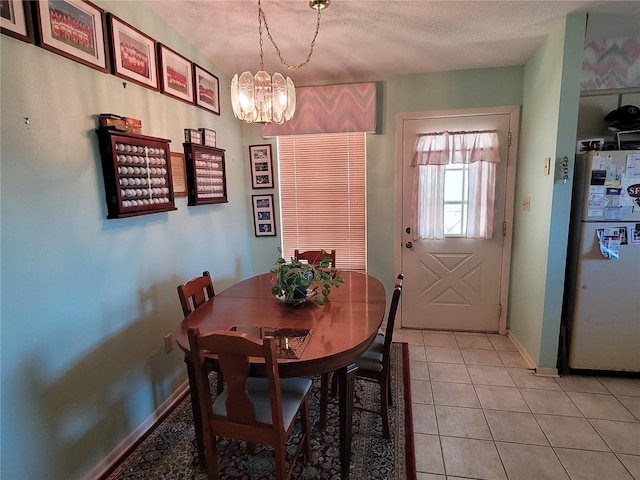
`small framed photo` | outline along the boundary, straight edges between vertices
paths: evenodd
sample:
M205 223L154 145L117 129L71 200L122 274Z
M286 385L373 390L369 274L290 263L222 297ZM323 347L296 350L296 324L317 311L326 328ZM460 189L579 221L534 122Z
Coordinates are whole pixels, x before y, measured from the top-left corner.
M178 196L187 197L186 167L185 166L185 158L183 153L172 152L170 153L171 161L171 166L174 195Z
M30 2L23 0L2 0L0 3L0 29L1 33L32 44L34 40L33 31L33 27Z
M272 153L272 148L270 144L263 145L253 145L249 146L252 186L254 189L263 188L273 188L274 184L273 179Z
M193 80L193 72L192 63L186 58L162 44L158 44L161 84L161 89L162 93L182 101L193 104L194 103Z
M194 83L195 105L202 108L210 111L220 116L219 85L219 81L218 77L200 67L197 64L193 64L194 72L193 71Z
M156 57L156 44L155 40L112 14L108 14L110 45L113 71L115 75L156 91L159 91L158 72Z
M252 195L255 235L256 237L265 236L276 236L276 230L273 203L274 199L273 194L269 194L265 195Z
M45 49L71 59L105 73L109 71L108 51L106 47L106 25L104 11L88 1L78 0L40 0L36 2L36 22L38 38L38 45Z

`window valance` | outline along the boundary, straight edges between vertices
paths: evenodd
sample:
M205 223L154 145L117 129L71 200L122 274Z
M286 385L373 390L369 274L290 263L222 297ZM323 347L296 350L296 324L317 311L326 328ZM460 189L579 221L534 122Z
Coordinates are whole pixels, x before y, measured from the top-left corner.
M445 131L443 132L419 134L416 139L415 150L410 166L425 165L445 165L449 163L470 163L481 161L492 163L500 163L498 135L496 131L474 131L452 132Z
M349 84L302 87L296 88L297 105L295 115L291 120L280 125L274 124L267 124L262 127L262 133L263 137L290 135L360 132L375 132L376 126L376 83L357 83Z

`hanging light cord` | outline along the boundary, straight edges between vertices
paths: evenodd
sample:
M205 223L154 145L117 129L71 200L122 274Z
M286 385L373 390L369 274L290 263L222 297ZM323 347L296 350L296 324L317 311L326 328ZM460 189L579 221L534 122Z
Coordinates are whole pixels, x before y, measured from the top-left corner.
M291 71L295 71L308 64L312 55L316 41L319 32L321 16L321 8L317 8L317 20L315 33L311 42L309 52L305 61L295 66L290 65L284 60L278 47L272 36L271 36L265 14L261 7L261 0L258 0L259 37L260 37L259 43L260 47L260 69L264 70L262 27L263 22L266 29L267 35L273 45L282 64Z

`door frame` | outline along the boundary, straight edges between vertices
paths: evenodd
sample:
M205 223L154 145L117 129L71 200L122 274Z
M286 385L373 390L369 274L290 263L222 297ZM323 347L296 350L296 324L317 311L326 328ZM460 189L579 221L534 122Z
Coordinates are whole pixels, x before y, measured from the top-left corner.
M501 273L500 303L502 307L499 323L499 334L505 334L508 321L508 304L510 280L510 273L514 210L515 206L515 188L518 138L520 115L520 105L507 105L505 106L460 109L420 111L414 112L400 112L396 114L396 140L395 203L396 233L394 243L394 270L401 273L404 248L403 197L403 161L404 127L405 121L424 119L435 119L449 117L467 117L485 115L508 114L509 119L511 142L507 150L507 179L505 205L505 215L506 229L504 238ZM398 312L400 326L402 326L402 305Z

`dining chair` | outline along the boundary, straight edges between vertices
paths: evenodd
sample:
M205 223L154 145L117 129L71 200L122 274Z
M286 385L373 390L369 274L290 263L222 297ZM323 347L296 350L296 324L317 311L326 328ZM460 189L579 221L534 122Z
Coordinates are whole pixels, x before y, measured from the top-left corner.
M276 476L278 480L288 479L300 454L308 461L311 457L309 410L308 395L312 382L309 378L280 378L277 363L274 338L268 336L261 340L240 332L221 330L202 336L197 328L190 328L187 333L190 347L190 356L195 372L195 393L199 399L204 435L206 472L209 480L218 479L217 436L248 443L272 446L275 452ZM205 354L217 354L221 369L226 379L226 386L223 392L212 401ZM287 468L287 456L285 444L298 414L300 415L301 433L297 449ZM258 359L263 359L267 377L250 377L250 356L254 362Z
M177 288L178 294L182 308L185 317L209 299L215 296L214 286L209 271L204 271L202 276L196 277L190 280L183 285L179 285Z
M304 260L311 264L318 265L327 257L331 258L331 262L328 266L335 269L336 261L336 251L332 250L329 252L325 250L313 250L301 251L295 248L294 253L294 259L299 260Z
M210 272L205 270L201 276L193 278L182 285L177 285L177 290L184 316L186 317L211 298L215 296L215 292ZM198 447L203 444L202 439L203 432L199 412L200 409L197 398L192 400L192 407L194 419L194 424ZM218 395L222 393L224 385L224 379L216 361L212 360L207 362L207 369L216 373L217 385L216 391ZM186 355L184 360L187 365L190 386L194 383L193 375L190 362ZM201 460L203 456L203 452L199 451Z
M383 436L386 439L390 438L389 418L388 409L393 403L391 387L390 366L390 351L396 315L398 306L402 291L403 279L403 274L399 274L396 280L389 312L385 329L377 334L370 346L356 359L355 364L358 368L355 377L379 383L381 399L381 406L380 413L382 418ZM329 374L324 374L321 378L320 425L323 429L326 425L328 394L328 379ZM337 384L337 377L334 372L332 382L332 396L334 396Z
M204 271L202 276L196 277L190 280L183 285L178 285L177 290L183 312L185 317L191 313L209 299L215 297L215 292L212 280L209 271ZM216 372L217 376L217 392L221 394L224 382L223 376L215 363L209 365L211 370Z

